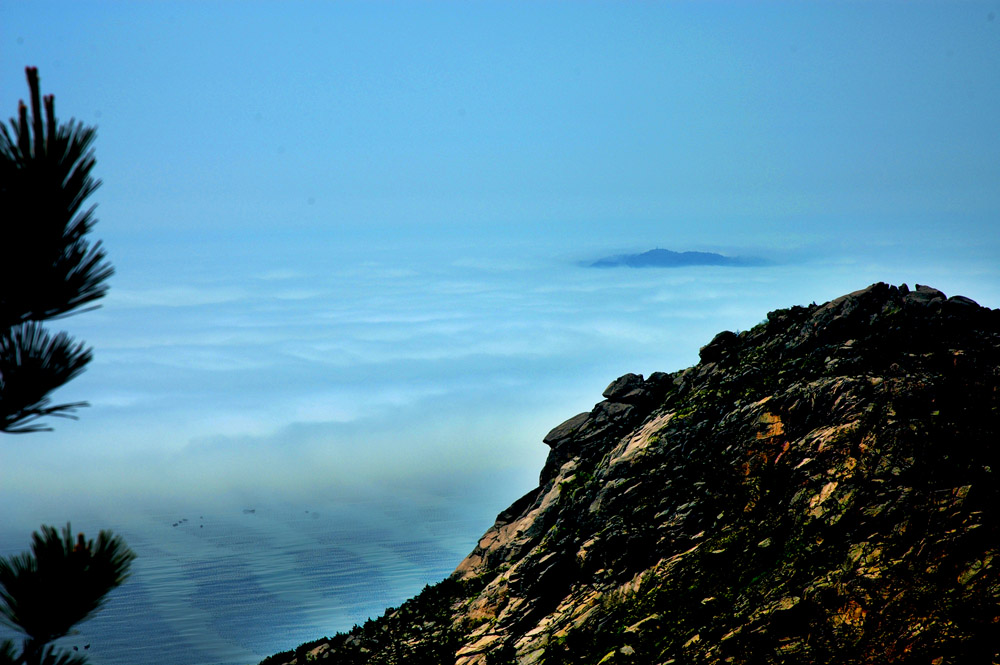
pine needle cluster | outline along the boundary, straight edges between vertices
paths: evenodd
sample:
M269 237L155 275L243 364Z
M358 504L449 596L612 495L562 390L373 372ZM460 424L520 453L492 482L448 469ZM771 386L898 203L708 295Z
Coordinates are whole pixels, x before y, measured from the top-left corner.
M101 183L91 175L95 162L92 146L97 130L72 120L64 124L57 122L53 95L41 97L37 68L26 68L32 114L21 100L17 118L9 119L10 129L0 123L0 318L0 432L25 433L52 429L37 421L46 416L75 417L71 414L86 402L51 405L49 394L82 372L93 356L90 350L63 332L52 335L40 322L84 311L105 295L113 270L99 241L91 243L86 237L95 223L94 206L84 208L85 201Z

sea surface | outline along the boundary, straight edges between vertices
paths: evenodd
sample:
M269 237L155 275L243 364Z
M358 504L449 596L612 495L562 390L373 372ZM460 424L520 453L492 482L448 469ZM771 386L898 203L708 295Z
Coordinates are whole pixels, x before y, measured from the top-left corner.
M112 528L137 554L130 579L111 594L106 606L58 644L82 651L97 665L140 665L156 663L238 665L254 664L267 656L376 617L452 571L488 523L446 507L414 509L385 499L351 503L263 504L230 511L179 509L147 512L121 523L96 517L75 522L72 529L94 536L100 528ZM27 550L28 535L3 531L0 547L4 556Z

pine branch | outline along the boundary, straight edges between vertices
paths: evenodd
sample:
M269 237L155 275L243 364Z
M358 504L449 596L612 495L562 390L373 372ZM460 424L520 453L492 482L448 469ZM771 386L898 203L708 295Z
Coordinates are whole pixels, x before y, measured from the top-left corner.
M93 207L82 211L83 203L101 183L91 175L95 162L92 146L96 133L94 129L72 120L65 124L57 123L52 95L44 98L44 121L36 68L27 68L32 110L31 123L26 105L20 102L18 118L10 121L11 131L0 125L0 285L0 326L10 326L26 321L37 321L72 312L103 297L113 270L100 243L92 244L84 238L96 221Z
M61 534L52 526L41 526L41 532L33 533L31 551L0 560L0 621L28 636L25 651L41 652L45 644L67 634L74 625L85 619L103 604L109 592L126 580L134 555L121 538L108 531L101 531L96 541L87 541L81 532L75 541L69 523Z
M49 429L33 423L43 416L73 417L72 412L87 403L81 402L51 406L48 394L81 373L92 358L92 352L63 332L50 336L39 323L27 322L0 332L0 432L25 433L44 431Z

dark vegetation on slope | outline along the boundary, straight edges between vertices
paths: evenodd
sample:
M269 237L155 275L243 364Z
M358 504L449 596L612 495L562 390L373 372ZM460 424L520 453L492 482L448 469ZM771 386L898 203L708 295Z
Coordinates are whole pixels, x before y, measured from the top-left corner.
M269 658L265 663L389 663L432 662L471 665L587 663L1000 663L1000 518L1000 312L930 289L876 285L828 303L775 311L749 332L718 334L701 352L701 363L680 373L622 376L605 390L605 401L554 429L544 440L552 449L536 489L507 508L452 577L355 631Z

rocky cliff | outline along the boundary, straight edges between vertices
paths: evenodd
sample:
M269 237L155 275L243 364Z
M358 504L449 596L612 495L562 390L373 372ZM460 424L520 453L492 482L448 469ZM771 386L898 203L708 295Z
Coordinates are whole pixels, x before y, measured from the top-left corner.
M606 388L604 401L552 430L544 440L551 450L537 487L505 510L451 577L363 627L266 659L267 664L325 661L338 664L423 663L469 665L588 663L919 663L928 665L1000 663L1000 312L920 285L914 290L880 283L824 304L775 311L749 332L722 332L701 350L700 364L680 372L622 376Z

